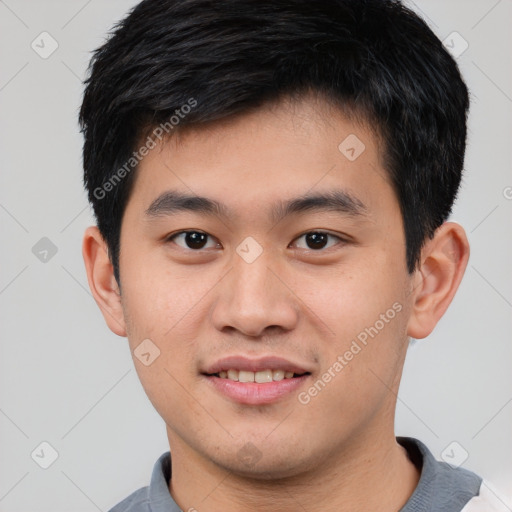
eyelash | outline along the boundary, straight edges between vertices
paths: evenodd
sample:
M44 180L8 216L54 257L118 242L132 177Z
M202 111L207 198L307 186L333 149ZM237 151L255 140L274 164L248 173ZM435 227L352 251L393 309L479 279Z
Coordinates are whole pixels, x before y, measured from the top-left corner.
M320 230L311 230L303 233L293 240L297 240L309 234L320 234L327 235L330 237L338 239L342 243L348 243L348 240L344 238L326 231ZM209 237L213 237L205 232L198 230L183 230L170 235L165 239L165 243L173 242L174 238L184 234L191 233L197 233L206 235ZM330 247L317 249L302 249L304 250L315 253L325 252L326 251L338 244L334 244L336 245ZM199 252L206 250L202 248L197 250L188 248L177 246L186 251Z

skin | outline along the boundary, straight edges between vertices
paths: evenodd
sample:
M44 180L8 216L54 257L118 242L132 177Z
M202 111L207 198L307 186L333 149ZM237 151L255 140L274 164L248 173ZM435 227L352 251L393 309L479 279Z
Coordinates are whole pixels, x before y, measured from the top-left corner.
M134 355L134 364L147 395L166 424L173 464L169 491L182 510L215 511L335 511L400 510L418 484L419 474L394 436L394 416L398 389L409 338L426 338L447 309L461 281L470 254L464 228L453 222L443 224L423 247L420 266L410 275L406 269L404 228L398 201L382 164L379 140L370 129L349 119L318 97L306 97L296 101L283 101L239 116L180 133L150 152L141 163L121 224L120 293L104 242L96 226L85 230L83 252L90 288L112 332L128 338L132 353L148 337L160 350L160 355L147 367ZM374 324L397 302L402 308L318 394L304 405L294 392L273 405L239 405L211 388L200 373L204 366L226 355L244 354L250 357L278 355L299 363L313 372L299 392L308 390L350 347L357 335ZM348 191L366 206L365 216L353 216L332 212L307 212L272 223L267 216L274 201L335 188ZM144 211L163 192L171 188L221 201L234 213L228 220L189 212L148 219ZM235 250L248 235L254 238L264 250L256 260L248 264ZM367 148L352 162L337 147L350 134L356 134ZM187 246L184 235L169 241L168 235L188 229L210 234L205 249ZM332 234L324 248L313 249L303 234L318 229ZM249 442L255 447L255 462L248 466L237 454Z

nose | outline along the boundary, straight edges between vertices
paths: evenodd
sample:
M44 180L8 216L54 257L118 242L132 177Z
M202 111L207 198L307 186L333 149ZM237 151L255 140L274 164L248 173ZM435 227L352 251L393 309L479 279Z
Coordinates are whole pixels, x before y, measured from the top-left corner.
M292 330L297 324L299 316L299 309L298 300L288 285L285 273L277 263L273 261L267 251L263 252L255 261L249 263L237 255L234 258L233 266L226 276L216 288L217 297L214 303L211 319L215 327L220 331L235 329L246 336L255 337L264 336L267 332L280 329L286 331Z

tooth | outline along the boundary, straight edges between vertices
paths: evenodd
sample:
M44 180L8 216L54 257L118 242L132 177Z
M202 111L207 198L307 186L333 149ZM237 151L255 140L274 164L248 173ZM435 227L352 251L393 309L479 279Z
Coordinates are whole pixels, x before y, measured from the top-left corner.
M254 382L255 378L255 373L251 371L239 371L238 380L241 382Z
M237 370L231 369L227 371L227 375L228 379L236 381L240 380L239 379L239 373Z
M272 382L273 378L272 370L268 369L270 370L265 370L256 372L255 375L255 382L259 383L263 383Z
M274 370L272 373L272 379L275 381L279 381L284 379L285 373L283 370Z
M280 381L284 379L288 379L293 378L294 372L281 370L271 370L269 369L256 372L232 369L218 372L219 377L246 383L254 382L259 383L266 383L274 381Z

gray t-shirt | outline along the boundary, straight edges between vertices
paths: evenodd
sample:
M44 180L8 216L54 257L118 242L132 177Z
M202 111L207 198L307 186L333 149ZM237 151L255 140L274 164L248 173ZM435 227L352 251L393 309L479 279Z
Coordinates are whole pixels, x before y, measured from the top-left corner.
M396 437L397 441L406 449L411 460L421 472L420 480L414 492L400 512L488 512L510 510L503 505L481 478L471 471L436 460L427 447L419 440L409 437ZM168 485L171 474L171 460L169 451L160 456L153 469L150 485L139 489L112 508L108 512L183 512L173 499L168 489Z

